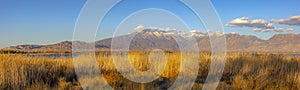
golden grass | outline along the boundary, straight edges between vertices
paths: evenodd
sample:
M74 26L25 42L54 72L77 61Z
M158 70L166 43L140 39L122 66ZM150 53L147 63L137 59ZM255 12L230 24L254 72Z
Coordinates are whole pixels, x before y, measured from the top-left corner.
M217 89L289 89L300 90L300 58L296 57L277 55L266 53L249 53L231 52L233 53L228 53L226 65L224 72L219 85ZM73 59L70 57L53 58L43 57L29 57L19 54L0 54L0 90L13 89L56 89L61 90L80 89L84 88L87 89L104 88L102 87L96 87L99 83L103 83L100 77L95 77L79 78L83 81L90 81L95 87L80 87L80 83L78 81L74 70ZM158 89L163 79L168 81L166 88L172 84L178 75L180 66L181 58L190 58L188 57L181 57L182 52L169 52L165 53L167 60L167 64L161 77L163 77L150 83L141 84L130 81L126 79L119 73L118 73L112 60L114 56L107 55L108 52L104 52L97 56L97 62L99 67L92 67L92 70L86 71L86 69L91 67L83 65L79 67L83 69L79 72L93 73L100 69L103 76L108 83L115 89L124 89L124 90L145 88L146 89ZM204 52L199 53L199 65L200 65L197 79L194 83L193 89L201 89L207 76L210 62L210 53ZM142 71L148 70L151 65L149 57L150 52L144 52L134 51L129 54L131 61L134 67ZM79 58L85 58L91 56L79 56ZM191 55L196 53L186 53ZM134 77L139 77L136 75L131 75ZM125 73L127 69L123 69ZM192 73L194 71L188 71Z

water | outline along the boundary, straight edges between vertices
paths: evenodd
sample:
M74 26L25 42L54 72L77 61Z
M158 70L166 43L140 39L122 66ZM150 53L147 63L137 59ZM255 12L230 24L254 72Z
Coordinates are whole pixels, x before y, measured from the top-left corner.
M288 54L288 56L299 57L300 57L300 54Z
M66 58L74 56L72 55L73 54L29 54L25 56L30 57L44 57L55 58L59 58L66 57ZM75 56L79 56L75 54L74 55Z
M287 56L296 57L300 57L300 54L274 54L276 55Z
M73 55L71 54L29 54L25 56L32 57L42 57L57 58L65 58L63 57L68 58L72 58ZM285 56L300 57L300 54L280 54L284 56ZM79 54L74 54L74 56L79 56ZM96 55L98 55L97 53Z

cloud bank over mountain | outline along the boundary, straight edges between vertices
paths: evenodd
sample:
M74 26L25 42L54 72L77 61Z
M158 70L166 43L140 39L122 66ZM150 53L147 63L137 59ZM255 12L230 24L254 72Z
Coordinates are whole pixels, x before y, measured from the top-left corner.
M158 36L168 35L184 37L199 37L208 36L209 34L211 35L215 35L220 36L225 34L221 32L210 32L198 30L192 30L188 31L184 30L177 30L176 28L172 28L168 27L167 28L153 27L146 27L142 25L140 25L134 28L132 33L142 33L140 32L151 34ZM236 32L229 32L232 34L239 34Z
M265 20L261 19L250 20L248 17L240 17L242 18L237 18L227 23L226 26L236 28L246 27L253 28L253 31L256 32L291 32L295 29L291 28L278 28L273 26L272 22L269 22ZM275 22L274 20L273 22Z
M276 23L281 24L293 26L300 26L300 15L298 16L293 16L289 18L285 19L276 20L272 20L270 21Z
M253 20L249 20L249 18L247 17L240 17L242 18L237 18L229 22L226 26L235 27L246 27L261 28L274 28L272 24L264 20L260 19Z

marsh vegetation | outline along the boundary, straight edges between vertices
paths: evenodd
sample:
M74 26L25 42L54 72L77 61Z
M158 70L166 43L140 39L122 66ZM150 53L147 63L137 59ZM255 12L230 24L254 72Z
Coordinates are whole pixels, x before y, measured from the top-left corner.
M72 57L61 57L57 58L47 57L31 57L21 54L0 54L0 90L15 89L15 90L26 89L32 89L37 90L46 89L57 89L62 90L79 89L98 89L104 87L97 87L100 83L104 83L102 79L105 78L106 82L114 89L130 90L135 89L165 89L172 85L178 76L181 60L182 59L190 57L181 57L182 52L165 52L167 64L163 72L160 76L160 78L149 83L142 84L130 81L122 76L116 69L113 60L114 55L109 55L110 52L102 52L96 56L97 63L97 67L91 67L84 65L80 66L82 71L79 72L94 73L97 71L101 71L101 75L97 76L98 77L77 78L74 68L73 59ZM245 89L287 89L300 90L300 57L296 56L290 56L277 54L252 52L231 52L226 55L227 60L223 75L217 89L240 89L238 90ZM198 75L196 81L194 81L193 89L201 89L208 74L211 58L209 52L197 53L199 56L198 62L194 62L199 64ZM140 71L146 71L152 65L149 62L149 52L133 51L129 53L129 57L133 66ZM94 87L85 86L78 81L89 81ZM78 58L86 58L91 56L78 56ZM140 77L134 75L131 77ZM126 72L126 68L122 71ZM80 61L83 63L87 61ZM195 71L188 71L192 73ZM128 71L129 75L130 71Z

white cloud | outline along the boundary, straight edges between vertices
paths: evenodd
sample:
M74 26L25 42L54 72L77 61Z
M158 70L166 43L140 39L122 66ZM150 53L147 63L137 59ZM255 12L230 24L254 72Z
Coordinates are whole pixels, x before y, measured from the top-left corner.
M289 18L285 19L276 20L272 20L271 22L275 22L275 23L287 25L294 26L300 26L300 15L298 16L293 16Z
M248 17L240 17L242 18L237 18L233 20L226 24L226 26L233 27L247 27L254 28L253 31L256 32L290 32L294 30L293 28L278 28L274 27L272 23L262 19L251 20L250 21Z
M271 31L280 32L291 32L295 29L291 28L274 28L266 29L258 28L254 28L253 31L256 32L273 32Z
M165 29L166 31L177 30L175 28L171 28L169 27Z
M145 29L146 28L142 25L138 25L138 26L134 28L134 31L141 31Z
M231 32L228 34L239 34L236 32Z
M227 24L226 25L226 26L233 27L246 27L261 28L273 28L273 25L270 23L264 20L260 19L253 20L249 20L249 18L247 17L240 17L242 18L237 18L233 20Z

